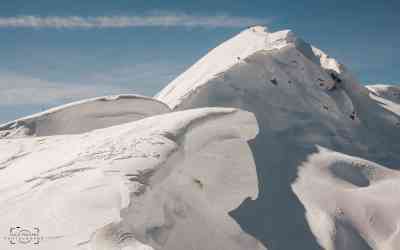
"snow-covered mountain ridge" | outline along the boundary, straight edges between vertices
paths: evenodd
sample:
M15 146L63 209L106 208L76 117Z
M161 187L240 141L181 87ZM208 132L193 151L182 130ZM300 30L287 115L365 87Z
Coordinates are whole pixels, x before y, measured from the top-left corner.
M254 201L248 200L231 213L244 230L263 242L270 249L397 249L400 236L399 230L400 222L393 212L388 213L387 202L378 198L364 199L377 189L383 194L374 194L388 199L396 199L388 188L379 185L387 180L395 191L400 189L397 170L400 165L400 108L395 98L395 87L364 87L344 66L320 50L298 38L292 32L262 33L264 43L252 39L252 27L219 46L178 77L156 96L176 111L208 106L233 107L249 111L255 114L261 131L250 144L257 168L260 192L259 198ZM205 68L219 62L219 56L229 54L229 67ZM323 176L312 170L315 165L313 159L318 159L317 166L332 172ZM376 183L369 176L381 171L390 173L382 176ZM252 51L244 55L235 46L246 48L248 43ZM400 208L398 203L392 204L390 212ZM388 170L375 170L377 163ZM358 159L370 160L366 164ZM358 163L364 168L354 168ZM361 195L351 195L350 190ZM344 211L340 216L334 211ZM278 38L268 40L272 35ZM371 224L361 222L371 220ZM238 56L237 61L232 60Z
M400 208L397 195L400 190L400 107L397 87L379 85L364 87L343 65L289 31L269 32L265 27L253 26L217 47L170 83L153 98L133 95L96 98L66 105L8 123L0 127L0 235L7 235L10 226L39 227L45 237L36 248L45 249L204 250L259 250L319 249L336 250L397 250L400 245L400 218L397 212ZM24 249L29 245L17 244L12 249ZM1 249L9 247L9 242L0 242Z
M173 108L178 104L180 100L175 100L174 95L184 96L189 94L201 85L215 77L221 72L225 71L257 52L277 50L290 46L294 46L299 49L312 60L317 60L312 51L314 49L299 38L290 30L286 30L270 33L268 32L266 27L259 26L255 26L247 29L212 50L195 64L173 81L169 85L156 95L157 99L162 100L167 103ZM321 63L326 67L338 70L339 67L335 60L326 56L322 51L318 50L318 55L321 59Z
M29 135L44 136L60 134L70 134L86 132L95 129L102 128L144 118L150 116L170 112L170 109L163 103L152 98L138 95L118 95L116 96L107 96L88 99L71 103L57 107L26 117L0 125L0 137L17 137Z

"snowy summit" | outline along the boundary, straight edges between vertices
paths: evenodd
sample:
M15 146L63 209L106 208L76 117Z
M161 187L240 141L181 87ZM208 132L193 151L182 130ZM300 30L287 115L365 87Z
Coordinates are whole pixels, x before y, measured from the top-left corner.
M41 239L35 248L43 250L63 249L120 250L260 250L318 249L335 250L397 250L400 246L400 202L397 198L400 188L400 93L397 87L385 85L364 86L341 64L319 49L307 43L289 30L270 32L263 26L252 26L218 46L170 83L153 98L134 95L100 97L69 104L0 125L0 236L8 236L11 225L40 229ZM28 245L15 243L12 249L26 249ZM2 241L0 249L8 249L9 241Z

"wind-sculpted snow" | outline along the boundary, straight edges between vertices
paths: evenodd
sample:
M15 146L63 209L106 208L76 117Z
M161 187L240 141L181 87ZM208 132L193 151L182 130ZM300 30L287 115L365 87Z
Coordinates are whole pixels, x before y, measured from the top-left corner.
M400 86L394 85L367 85L367 88L374 94L379 97L381 97L388 100L398 104L400 104Z
M400 107L397 87L380 85L365 87L342 65L321 50L307 43L288 30L270 33L264 27L256 26L248 29L214 49L167 86L154 99L134 96L103 97L70 104L0 126L0 236L7 236L12 226L38 227L43 237L37 249L146 250L250 250L260 249L277 250L398 250L400 245L400 226L398 194L400 190ZM19 244L11 247L18 249L31 246Z
M239 63L244 59L256 52L264 50L269 51L279 49L291 44L296 44L304 50L306 54L311 56L312 51L311 47L306 45L301 39L296 38L292 31L286 30L273 33L268 33L265 27L259 26L254 26L242 32L236 36L217 47L182 74L173 81L159 93L155 96L160 100L168 104L171 108L175 108L178 104L199 87L203 84L210 80L220 73Z
M366 232L356 225L359 218L348 219L345 228L341 227L334 234L328 224L314 225L319 222L307 220L313 212L307 204L312 202L313 195L304 203L303 196L308 190L293 191L291 185L297 178L299 166L322 147L375 162L391 169L398 169L400 165L400 108L394 99L387 99L384 94L374 93L365 87L342 65L322 51L306 43L288 31L269 33L259 27L252 27L216 48L176 79L155 97L165 102L175 110L184 110L194 108L212 106L240 108L254 113L259 124L260 132L250 145L255 160L259 181L260 194L256 201L245 200L239 208L230 213L238 222L245 231L251 234L271 250L304 249L310 250L323 248L339 250L348 249L354 250L365 249L398 249L398 239L389 240L397 229L383 230L379 228ZM359 196L353 196L354 210L367 208L365 201L370 198L376 209L387 212L385 203L378 200L381 195L377 192L367 198ZM392 218L395 226L398 220L394 211L400 211L400 204L392 203L391 212L385 219ZM325 202L335 206L338 196L326 194ZM329 245L324 243L333 234L336 242L343 242ZM342 174L353 173L350 166L344 164ZM397 199L394 191L381 196ZM368 182L360 177L353 177L364 184ZM374 243L370 238L376 240L378 236L381 243ZM307 180L302 174L300 180ZM306 177L314 179L314 175Z
M307 209L307 219L320 244L327 250L335 249L339 250L356 249L373 249L396 250L400 245L400 216L398 212L400 207L400 201L397 197L400 191L400 172L392 170L372 162L323 149L310 156L307 161L303 163L299 170L299 176L297 180L292 186L294 191Z
M265 249L258 241L241 230L240 226L227 214L245 199L256 198L258 193L256 169L247 141L255 137L258 131L256 120L251 113L229 108L205 108L154 116L137 121L81 134L7 139L0 140L0 235L8 236L10 226L39 227L43 238L37 246L19 244L11 247L18 250L28 246L43 249L126 249L143 250L162 249L166 250ZM7 249L9 242L1 241L1 249Z
M0 126L0 139L5 138L31 136L43 136L63 134L74 134L81 133L100 128L107 127L141 119L150 116L169 112L170 110L166 105L158 101L148 97L133 95L119 95L113 96L98 97L76 102L61 106L36 114L16 120Z

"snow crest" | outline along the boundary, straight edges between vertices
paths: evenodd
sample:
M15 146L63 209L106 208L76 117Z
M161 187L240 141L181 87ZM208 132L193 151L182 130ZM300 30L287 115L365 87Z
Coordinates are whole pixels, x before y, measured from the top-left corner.
M0 126L0 138L5 138L31 136L45 136L63 134L75 134L106 127L140 119L150 116L169 112L170 110L164 103L148 97L136 95L119 95L115 96L107 96L94 98L71 103L57 107L26 117L24 117Z
M244 230L259 240L270 249L330 249L334 250L397 249L400 237L397 231L400 226L399 220L393 211L400 209L400 205L396 203L387 204L389 199L396 199L393 192L387 192L388 186L373 194L364 189L366 185L373 187L374 178L365 174L381 175L383 170L357 169L347 162L340 168L333 167L335 172L326 186L328 174L322 176L313 172L302 170L303 163L323 147L333 152L339 152L385 166L389 175L397 176L400 163L400 107L395 100L395 88L365 87L342 65L322 51L305 42L289 31L270 33L260 27L247 30L216 48L172 82L156 96L176 111L202 107L233 107L254 113L260 128L259 135L249 143L256 165L260 183L259 198L254 201L246 201L230 213ZM339 192L346 181L361 186L347 200L343 200L347 191ZM369 217L357 215L357 211L368 211L374 209L376 225L360 224ZM328 205L340 210L346 209L344 220L339 221L334 218L333 210ZM330 165L330 158L321 157L325 160L310 164L320 167L324 164ZM332 154L337 161L343 156ZM398 183L398 177L389 182ZM387 201L381 201L379 197L386 197ZM352 202L357 205L346 204Z
M292 31L287 30L271 33L267 32L267 27L255 26L245 30L236 36L223 43L211 51L185 72L179 76L160 92L156 96L156 98L166 103L172 108L178 105L182 98L189 94L198 87L215 77L219 73L227 70L231 67L242 62L246 58L259 51L280 49L290 45L296 43L298 39Z
M398 194L400 190L400 107L397 97L398 88L390 86L363 86L346 67L322 51L304 41L289 30L270 32L264 27L254 25L211 51L162 90L155 99L137 96L100 97L60 107L0 126L0 235L7 235L10 225L37 226L46 238L39 244L40 249L175 250L259 250L305 249L310 250L396 250L400 244L400 226Z
M256 171L247 141L255 137L258 130L256 120L251 113L229 108L207 108L154 116L133 122L80 134L0 140L0 188L2 195L0 199L2 219L0 223L0 233L7 236L9 225L36 225L47 238L40 242L40 249L137 249L190 249L191 244L198 244L197 249L245 249L264 249L258 241L243 232L235 221L227 213L238 206L242 200L248 197L256 198L258 193Z

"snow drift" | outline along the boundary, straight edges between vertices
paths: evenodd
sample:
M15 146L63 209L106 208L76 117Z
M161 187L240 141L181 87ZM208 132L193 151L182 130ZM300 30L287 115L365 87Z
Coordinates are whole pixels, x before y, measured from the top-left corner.
M374 94L378 96L393 102L400 104L400 87L395 85L386 85L379 84L375 85L367 85L366 87Z
M394 250L400 247L400 229L398 193L400 188L400 107L398 87L379 85L365 87L342 65L322 51L299 38L291 31L270 32L264 27L254 25L211 51L152 98L134 96L102 97L60 107L0 126L0 235L7 235L10 225L39 226L44 238L37 247L41 249L208 250L249 250L256 249L281 250L301 249L314 250Z
M82 134L0 140L0 174L1 210L0 235L7 235L10 225L37 226L45 238L37 247L43 249L123 249L188 249L195 244L197 249L265 249L254 238L242 232L238 224L227 213L238 206L242 200L248 197L257 198L257 176L250 150L246 142L257 134L257 125L253 114L233 109L208 108L166 114Z
M400 206L400 200L396 199L400 189L400 171L395 171L366 160L341 154L321 148L318 153L312 154L299 170L299 176L296 183L292 185L295 192L301 200L307 210L307 218L313 231L321 245L327 250L336 249L340 250L351 249L380 249L391 250L398 249L400 242L399 215L397 211Z
M338 229L332 232L332 227L322 222L323 218L318 214L329 214L323 204L328 203L341 209L338 199L339 195L333 191L328 193L321 190L319 185L309 185L305 188L299 188L312 181L325 183L319 175L301 173L294 193L290 185L297 179L299 167L312 155L317 154L320 147L365 159L397 170L400 166L400 114L399 103L395 98L395 87L385 89L374 87L367 88L361 85L344 66L320 50L300 39L292 31L268 32L265 28L256 26L248 29L216 48L172 82L156 96L176 111L209 106L234 107L255 113L260 129L259 135L250 144L256 163L259 180L260 195L256 201L245 200L239 208L230 213L239 222L244 230L263 242L268 248L277 250L298 249L395 249L399 247L396 229L400 224L393 211L400 209L399 204L392 204L392 212L379 223L392 219L391 230L370 229L365 225L355 224L364 218L353 218L356 210L368 208L366 200L383 196L397 199L393 192L383 194L375 193L377 197L351 196L353 202L358 205L346 204L353 213L347 213L346 229ZM377 214L387 213L385 202L371 201ZM346 164L342 170L344 175L352 175L352 168ZM338 188L334 182L330 183L332 191ZM327 196L321 203L318 199L318 195ZM320 204L319 210L313 209L315 203Z
M150 116L169 112L171 110L164 104L151 98L137 95L118 95L116 96L110 96L98 97L84 100L57 107L49 110L13 121L0 126L0 137L10 138L11 137L34 136L45 136L61 134L74 134L81 133L100 128L107 127L141 119Z

